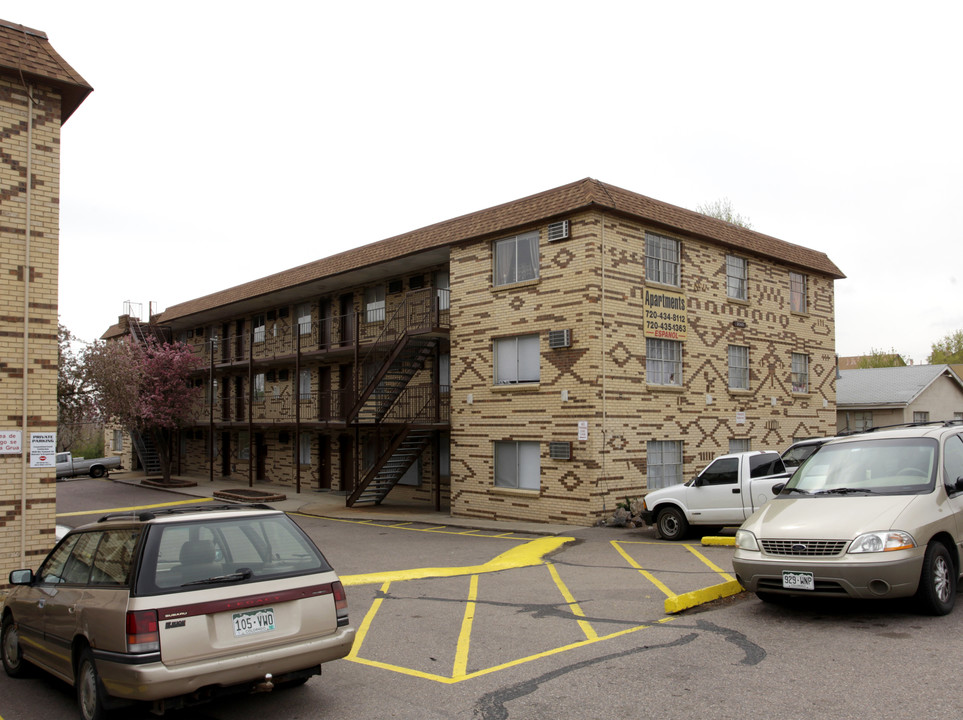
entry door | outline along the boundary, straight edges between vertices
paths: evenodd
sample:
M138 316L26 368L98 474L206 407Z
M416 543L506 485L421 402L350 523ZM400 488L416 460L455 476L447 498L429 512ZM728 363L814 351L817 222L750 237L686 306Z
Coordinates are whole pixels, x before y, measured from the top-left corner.
M256 472L256 480L262 480L266 479L266 469L267 447L264 433L255 433L255 449L257 465Z
M345 435L339 436L339 470L341 490L351 493L354 488L354 475L353 444L351 436Z
M332 410L331 393L332 389L331 382L331 368L327 366L320 368L319 375L319 420L328 421L332 420Z
M733 517L742 517L743 509L743 500L738 482L739 458L720 458L711 463L700 476L698 487L694 484L687 489L686 495L689 508L700 508L702 512L692 514L704 523L730 522Z
M319 486L320 489L330 489L332 477L331 474L332 458L331 454L332 450L330 437L322 433L319 437L319 461L320 465Z
M230 452L231 454L230 436L230 432L221 432L221 472L222 476L229 476L231 472Z
M340 341L341 345L347 345L354 342L355 329L354 314L354 299L352 294L341 295L340 301L339 316L340 328Z

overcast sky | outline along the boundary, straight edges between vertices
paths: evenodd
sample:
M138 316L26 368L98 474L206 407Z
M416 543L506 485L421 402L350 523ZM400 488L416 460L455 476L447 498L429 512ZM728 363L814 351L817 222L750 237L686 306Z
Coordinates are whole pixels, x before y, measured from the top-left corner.
M956 2L571 2L284 2L5 0L0 17L46 32L53 46L95 89L63 128L60 320L84 341L98 338L131 301L160 309L328 255L590 176L688 209L725 197L759 231L827 253L848 277L836 282L836 349L842 356L894 350L924 363L933 343L963 326L963 101L961 91L963 4Z

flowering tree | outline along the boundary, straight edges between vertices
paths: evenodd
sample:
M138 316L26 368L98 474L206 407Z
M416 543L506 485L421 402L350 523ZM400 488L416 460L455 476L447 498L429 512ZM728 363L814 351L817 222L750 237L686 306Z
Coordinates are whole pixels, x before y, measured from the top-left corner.
M149 340L144 344L137 344L128 339L123 342L98 342L91 345L84 354L85 366L102 414L132 432L152 435L158 453L164 482L170 482L172 459L171 447L173 432L192 423L199 409L199 400L203 389L189 385L190 375L204 362L182 343L165 343Z
M81 355L75 351L74 346L81 342L63 324L58 324L58 383L57 387L58 415L57 449L61 451L73 448L77 452L76 445L89 439L92 433L100 434L101 427Z

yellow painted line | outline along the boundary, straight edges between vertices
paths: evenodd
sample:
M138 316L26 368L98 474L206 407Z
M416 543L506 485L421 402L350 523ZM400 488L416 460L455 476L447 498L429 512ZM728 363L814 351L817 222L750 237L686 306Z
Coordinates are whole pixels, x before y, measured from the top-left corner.
M697 557L712 570L721 576L726 581L730 581L734 579L731 575L727 573L716 565L703 555L693 546L689 545L685 545L686 549L688 550Z
M468 600L466 604L465 612L457 643L452 678L465 677L467 670L467 664L472 625L474 620L478 589L478 575L472 575L470 582Z
M663 583L650 573L644 569L620 547L619 541L612 540L611 543L619 553L631 566L635 568L647 579L668 597L673 597L675 594Z
M403 522L395 524L394 524L389 527L396 528L403 528L412 524L411 522Z
M598 638L597 634L585 618L585 614L581 609L574 597L562 580L553 563L548 563L548 568L556 585L559 589L563 597L575 616L583 619L577 621L587 639L594 640Z
M361 647L373 621L375 616L380 608L383 601L383 598L376 598L361 624L357 630L354 643L351 651L346 657L348 660L355 659ZM391 582L385 582L381 588L381 594L386 595Z
M735 546L735 538L726 536L706 536L702 538L702 546Z
M127 507L120 508L100 509L63 513L57 513L55 517L66 517L88 515L128 512L176 506L197 504L205 502L210 502L213 498L199 497L191 500Z
M721 598L737 594L744 590L736 579L731 581L692 592L670 597L665 600L664 607L666 613L676 613L686 609L692 607Z
M288 515L310 518L327 520L352 524L361 524L376 527L385 527L391 529L399 529L420 532L428 532L440 534L463 535L486 538L513 539L513 533L508 533L497 535L472 535L480 531L476 529L469 531L456 531L449 529L453 526L438 526L430 528L406 527L395 524L382 524L372 520L366 520L348 519L329 516L316 515L312 515L296 512L287 512Z
M654 625L640 625L591 640L587 639L494 666L455 677L448 677L416 670L383 662L348 656L346 659L356 663L400 673L449 685L473 679L565 652L612 639L654 627ZM659 620L657 624L669 622L676 618L664 618Z
M481 565L457 567L433 567L379 572L341 576L342 583L346 586L356 586L398 581L416 580L431 578L444 578L491 573L509 569L536 566L544 563L544 556L556 550L566 543L574 541L572 537L543 537L525 543L500 554L491 560Z

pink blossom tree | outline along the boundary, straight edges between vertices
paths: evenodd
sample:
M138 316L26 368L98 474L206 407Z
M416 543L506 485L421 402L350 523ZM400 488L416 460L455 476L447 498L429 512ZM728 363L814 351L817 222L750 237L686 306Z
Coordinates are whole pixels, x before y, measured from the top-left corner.
M121 342L96 342L85 351L84 364L102 414L131 432L152 435L158 454L164 483L171 481L173 432L193 423L201 409L200 404L202 388L190 385L191 374L203 364L203 360L182 343L161 343L150 339L143 345L128 338Z

